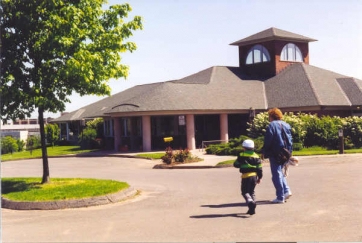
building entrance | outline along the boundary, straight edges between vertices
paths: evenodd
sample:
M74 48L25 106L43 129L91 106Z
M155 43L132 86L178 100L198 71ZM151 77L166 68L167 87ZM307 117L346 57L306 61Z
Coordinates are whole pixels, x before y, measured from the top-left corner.
M197 148L201 147L202 143L202 141L219 140L220 140L220 116L218 115L196 115L194 116L195 120L195 136L196 146Z

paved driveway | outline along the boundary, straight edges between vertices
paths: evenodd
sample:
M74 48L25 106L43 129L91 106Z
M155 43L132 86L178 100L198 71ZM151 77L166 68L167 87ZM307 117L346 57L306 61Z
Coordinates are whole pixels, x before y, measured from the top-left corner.
M141 195L133 199L114 204L87 208L46 211L19 211L2 209L2 242L128 242L132 241L153 242L179 242L286 241L362 241L362 189L362 155L340 155L336 156L310 157L300 158L300 166L291 168L288 179L294 195L286 204L280 205L271 204L267 201L276 197L271 181L269 167L265 164L264 171L265 176L262 182L256 189L258 204L255 215L251 216L244 214L247 210L239 191L239 173L235 168L170 170L164 169L151 169L156 162L140 159L103 157L99 158L76 158L50 159L50 177L89 177L113 179L127 182L132 186L141 191ZM42 176L41 160L26 160L2 163L2 177L29 176Z

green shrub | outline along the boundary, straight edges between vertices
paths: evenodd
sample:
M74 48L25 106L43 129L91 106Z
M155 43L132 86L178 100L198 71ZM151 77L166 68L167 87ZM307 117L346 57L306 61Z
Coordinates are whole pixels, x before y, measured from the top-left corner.
M10 136L7 136L1 139L1 149L3 154L11 153L11 154L18 151L18 147L17 140Z
M229 155L230 153L230 148L227 146L223 145L219 147L216 151L216 155Z
M206 153L208 154L223 155L234 155L236 156L243 151L242 145L243 141L250 138L244 135L239 136L241 137L236 138L232 138L228 143L215 144L209 145L206 149ZM259 153L261 152L263 146L263 142L264 138L260 137L252 140L254 140L255 147L255 151Z
M293 143L293 151L299 151L303 149L303 144L301 143Z
M230 155L232 155L236 156L240 154L240 153L244 151L243 147L239 146L240 147L235 147L230 149Z
M26 149L31 151L33 150L41 147L41 141L39 136L36 136L32 135L28 137L26 141Z
M18 147L17 153L18 152L19 152L23 151L25 146L25 142L23 140L19 139L16 140Z
M254 140L254 151L257 153L261 153L262 151L262 150L264 143L264 137L259 137L255 139Z
M355 146L351 140L351 138L349 137L344 137L344 149L353 149Z
M103 137L103 132L104 134L103 127L104 122L103 118L96 118L92 120L91 120L86 123L86 127L89 128L91 128L96 130L96 137Z
M45 129L46 138L47 142L51 144L54 148L55 143L59 140L60 134L60 129L57 124L47 124L44 129Z
M81 133L79 138L79 142L82 148L85 149L96 148L97 146L97 142L95 141L97 134L97 133L96 129L92 128L85 127L87 128L83 129L82 133Z
M216 150L218 149L219 145L220 144L211 144L207 146L205 150L206 152L206 154L216 154Z
M231 148L233 148L241 146L242 142L247 139L251 139L248 136L242 135L237 138L233 138L229 139L228 146Z

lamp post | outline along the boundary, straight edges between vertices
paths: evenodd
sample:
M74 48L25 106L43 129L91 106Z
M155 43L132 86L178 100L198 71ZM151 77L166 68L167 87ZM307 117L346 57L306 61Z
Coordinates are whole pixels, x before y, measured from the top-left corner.
M249 122L252 123L255 117L255 109L252 107L250 107L249 112Z
M83 120L80 120L81 134L81 149L84 149L85 145L84 147L83 135L83 131L85 126L85 119L81 119Z
M339 154L343 154L344 152L344 140L343 129L339 129Z

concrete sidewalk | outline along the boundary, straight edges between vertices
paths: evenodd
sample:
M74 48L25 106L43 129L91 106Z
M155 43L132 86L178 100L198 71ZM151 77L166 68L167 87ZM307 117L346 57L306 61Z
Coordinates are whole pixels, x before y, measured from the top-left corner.
M154 168L167 169L198 169L215 168L216 165L221 162L229 160L235 160L237 156L224 155L226 156L220 156L208 154L206 154L205 150L196 149L190 151L192 155L200 158L204 161L189 163L184 163L169 165L163 164L161 160L160 161L160 165L162 166L157 166ZM98 156L113 157L134 158L138 158L143 159L135 155L139 154L143 152L131 153L115 153L111 152L109 153L103 152L99 152ZM152 152L148 152L151 153L162 153L165 151L154 151Z

